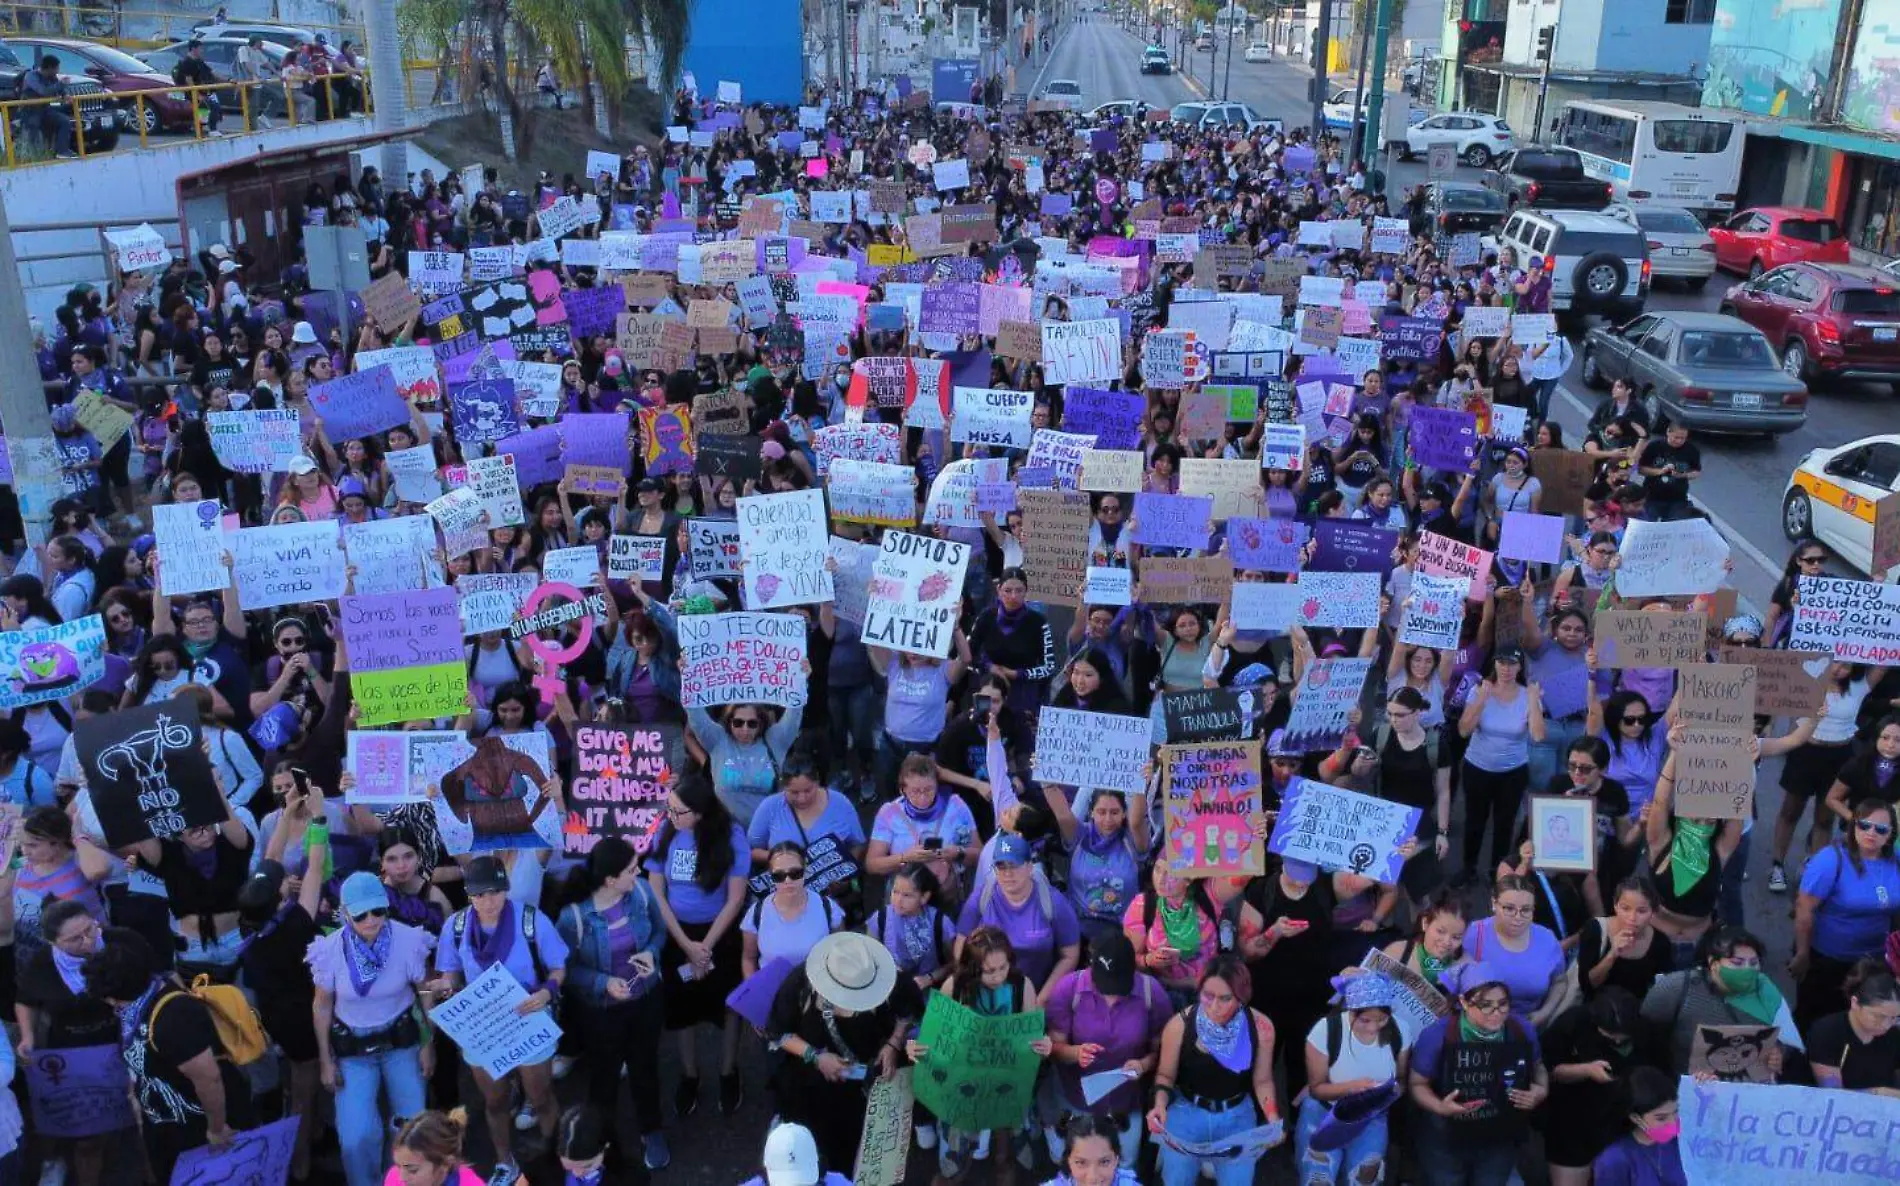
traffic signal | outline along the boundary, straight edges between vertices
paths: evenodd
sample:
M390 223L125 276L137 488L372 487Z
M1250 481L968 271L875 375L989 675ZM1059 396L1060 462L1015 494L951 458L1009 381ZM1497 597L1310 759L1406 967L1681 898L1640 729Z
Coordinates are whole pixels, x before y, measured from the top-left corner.
M1540 29L1537 34L1536 60L1542 62L1549 62L1551 58L1555 31L1554 26L1547 26Z

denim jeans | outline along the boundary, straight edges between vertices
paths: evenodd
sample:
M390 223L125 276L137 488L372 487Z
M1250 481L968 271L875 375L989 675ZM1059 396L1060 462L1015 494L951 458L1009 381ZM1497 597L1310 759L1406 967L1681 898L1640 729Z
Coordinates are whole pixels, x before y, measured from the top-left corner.
M1569 745L1584 734L1586 721L1580 717L1574 720L1547 720L1544 742L1531 742L1529 757L1529 786L1532 793L1542 794L1550 786L1552 778L1563 771L1564 761Z
M1743 883L1751 848L1753 829L1749 828L1742 835L1735 851L1722 868L1717 911L1717 917L1723 926L1745 927L1744 914Z
M847 755L856 754L858 775L869 780L873 775L880 732L881 706L874 685L868 683L855 687L831 686L828 690L830 751L839 767L832 772L834 781L848 772Z
M1342 1166L1347 1171L1345 1186L1378 1186L1384 1179L1384 1159L1388 1136L1387 1117L1379 1116L1342 1148L1321 1152L1310 1149L1312 1136L1332 1110L1309 1095L1302 1103L1294 1136L1296 1169L1301 1186L1337 1186Z
M335 1099L336 1121L348 1186L379 1186L384 1176L384 1148L396 1120L414 1117L426 1109L425 1086L420 1067L419 1048L412 1046L369 1055L338 1059L342 1082ZM386 1088L389 1105L386 1113L379 1106L379 1097Z
M1256 1126L1256 1107L1250 1098L1219 1112L1204 1110L1178 1097L1168 1107L1167 1131L1181 1141L1194 1143L1207 1142L1244 1132ZM1202 1161L1161 1145L1159 1152L1159 1165L1163 1186L1197 1186ZM1215 1164L1215 1186L1250 1186L1253 1182L1257 1159L1221 1161Z
M1417 1145L1420 1172L1424 1186L1504 1186L1512 1177L1521 1150L1518 1143L1494 1139L1479 1140L1453 1132L1441 1117L1423 1116L1419 1125Z
M1542 422L1549 418L1549 409L1553 393L1561 381L1561 378L1534 379L1531 384L1533 403L1532 411L1534 421Z

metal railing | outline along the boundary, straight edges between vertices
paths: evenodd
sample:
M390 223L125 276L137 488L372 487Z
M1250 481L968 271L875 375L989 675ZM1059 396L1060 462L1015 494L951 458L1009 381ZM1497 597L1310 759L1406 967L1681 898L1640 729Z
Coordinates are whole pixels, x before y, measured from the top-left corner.
M0 157L6 168L48 162L68 145L61 138L70 134L72 155L83 158L112 152L126 134L136 134L140 148L160 146L167 142L153 135L152 126L188 131L191 140L265 130L281 118L285 127L345 118L373 110L367 73L360 75L325 74L298 80L231 81L208 85L155 87L147 90L85 93L58 98L37 98L0 101ZM218 128L211 128L214 103ZM306 81L317 93L304 93ZM148 120L148 109L158 118ZM188 117L189 128L179 126Z
M190 36L197 25L210 22L207 14L182 11L80 5L66 6L54 3L37 4L0 0L0 37L6 32L89 39L124 48L151 48ZM263 18L231 17L232 24L283 24L328 34L333 42L345 36L360 43L365 40L362 24L340 25L301 21L274 21ZM150 34L126 34L127 26L140 30L150 30Z

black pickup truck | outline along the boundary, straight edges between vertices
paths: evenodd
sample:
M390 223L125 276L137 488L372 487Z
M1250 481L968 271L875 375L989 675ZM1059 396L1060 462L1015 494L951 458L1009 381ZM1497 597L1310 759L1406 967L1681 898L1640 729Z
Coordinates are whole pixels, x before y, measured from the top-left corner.
M1528 146L1499 156L1483 178L1483 185L1503 195L1508 205L1600 211L1613 200L1610 184L1588 177L1580 155L1571 149L1562 147Z

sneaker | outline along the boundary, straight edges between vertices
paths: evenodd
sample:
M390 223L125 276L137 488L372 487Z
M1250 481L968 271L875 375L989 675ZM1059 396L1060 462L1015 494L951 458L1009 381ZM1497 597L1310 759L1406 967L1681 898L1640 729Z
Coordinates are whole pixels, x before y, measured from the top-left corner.
M39 1180L39 1186L64 1186L67 1178L67 1167L64 1159L53 1159L44 1164Z
M916 1144L919 1149L926 1151L936 1148L938 1141L936 1128L934 1124L919 1124L914 1126Z
M513 1120L514 1128L518 1131L525 1132L536 1127L537 1119L531 1103L524 1100L516 1112Z
M522 1174L518 1165L511 1161L497 1164L487 1180L486 1186L511 1186L522 1179Z
M577 1061L573 1058L558 1055L553 1059L552 1074L554 1079L558 1081L567 1077Z
M972 1156L974 1160L986 1160L990 1155L991 1135L989 1130L985 1130L978 1136Z
M1788 881L1784 867L1781 862L1774 862L1771 866L1767 887L1769 892L1778 894L1787 892L1788 886Z
M697 1077L682 1077L676 1089L675 1098L676 1115L683 1119L694 1114L699 1106L699 1092L700 1082Z
M719 1111L724 1116L732 1116L743 1106L745 1095L742 1081L740 1075L736 1073L721 1075Z
M670 1163L670 1148L663 1133L655 1132L647 1135L643 1138L644 1152L644 1164L649 1171L664 1170Z

